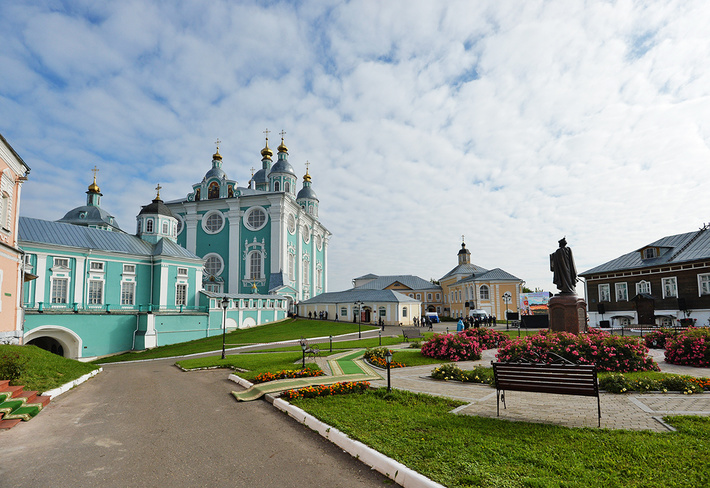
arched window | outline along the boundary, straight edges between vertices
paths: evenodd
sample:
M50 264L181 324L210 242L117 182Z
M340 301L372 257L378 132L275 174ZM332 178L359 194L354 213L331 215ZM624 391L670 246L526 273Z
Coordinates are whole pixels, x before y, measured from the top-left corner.
M148 233L152 233L153 231L153 220L151 219L147 219L146 222L146 232Z
M137 225L137 233L140 234L141 232L141 222L142 221L138 220Z
M209 184L208 193L208 199L215 199L219 198L219 185L217 182L213 182Z
M274 191L278 192L279 190L280 192L280 185L278 181L275 181L274 184Z
M295 281L295 254L293 253L289 253L288 256L288 270L289 280L291 281Z
M308 259L304 259L303 262L303 285L305 286L309 284L309 263Z
M479 290L480 298L482 300L488 300L490 299L489 294L489 287L486 285L482 285Z
M165 220L162 224L162 234L167 235L169 234L169 223L166 221Z
M290 191L290 186L289 182L285 182L284 187L284 191L287 193L291 192Z
M250 279L260 279L262 276L262 256L260 252L256 251L250 254L250 260L249 264L250 268Z

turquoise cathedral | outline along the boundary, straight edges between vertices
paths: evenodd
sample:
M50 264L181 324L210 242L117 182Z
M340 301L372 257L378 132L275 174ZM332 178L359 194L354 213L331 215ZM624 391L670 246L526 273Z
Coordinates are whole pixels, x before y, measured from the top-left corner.
M143 206L136 218L136 235L125 233L111 214L101 207L101 193L95 177L87 192L86 205L72 209L57 221L19 217L19 244L24 253L23 343L36 345L68 357L83 360L221 334L223 326L229 329L250 327L283 319L295 309L296 303L326 291L327 247L330 234L318 221L318 202L307 168L302 188L296 193L297 176L288 160L288 151L282 140L277 161L273 166L268 141L262 152L262 168L244 188L227 178L218 149L213 156L211 169L183 200L162 202L159 185L153 202Z
M211 292L274 294L287 298L289 312L295 312L295 304L327 291L327 249L331 234L319 220L319 204L307 167L300 190L297 188L298 178L288 159L288 149L283 141L283 132L275 163L267 139L261 154L261 168L253 175L246 188L240 186L226 175L218 146L211 165L201 182L194 184L185 199L166 202L167 206L178 219L177 242L189 251L203 258L205 262L202 287Z

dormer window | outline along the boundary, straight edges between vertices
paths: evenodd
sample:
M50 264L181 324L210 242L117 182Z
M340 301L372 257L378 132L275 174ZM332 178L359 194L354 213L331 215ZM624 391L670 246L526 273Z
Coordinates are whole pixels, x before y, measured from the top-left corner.
M657 257L658 256L658 252L657 248L651 247L650 247L643 250L642 251L642 259L652 259Z

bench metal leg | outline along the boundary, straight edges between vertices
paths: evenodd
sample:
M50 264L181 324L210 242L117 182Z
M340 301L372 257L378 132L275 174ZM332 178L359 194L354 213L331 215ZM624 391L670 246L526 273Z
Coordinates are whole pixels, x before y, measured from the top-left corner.
M598 426L600 429L601 417L600 400L599 394L598 396L597 394L598 408Z
M497 416L499 416L499 405L501 400L503 401L504 409L507 409L505 402L505 394L503 390L497 390L496 394L497 402Z

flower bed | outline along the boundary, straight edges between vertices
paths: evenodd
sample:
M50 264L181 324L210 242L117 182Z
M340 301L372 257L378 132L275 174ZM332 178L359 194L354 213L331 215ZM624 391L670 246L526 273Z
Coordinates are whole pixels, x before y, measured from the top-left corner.
M300 370L284 370L274 373L268 372L257 375L252 381L253 384L263 383L265 382L288 378L298 378L324 376L324 372L319 369L313 369L308 367Z
M387 367L386 359L385 357L388 349L384 347L378 347L374 348L368 348L364 354L364 358L368 361L376 366L383 368ZM400 362L392 361L390 364L390 368L399 368L407 366ZM394 351L390 350L388 351L392 354L394 354Z
M434 369L431 374L432 378L439 380L450 381L472 382L474 383L493 384L493 373L492 368L488 368L480 366L476 366L471 370L461 370L456 364L445 364Z
M483 350L497 348L503 343L509 340L509 337L504 333L488 328L470 328L456 334L461 338L471 339L477 341Z
M665 360L670 363L680 365L685 365L699 367L710 367L710 329L706 328L691 328L675 337L671 337L666 343Z
M646 347L651 348L658 348L662 349L665 348L666 342L669 339L675 338L678 334L677 330L663 328L652 332L647 334L644 338L645 343Z
M556 333L544 331L537 335L514 339L504 344L499 348L497 357L499 361L511 361L520 358L525 358L547 363L554 362L556 358L551 353L558 355L570 361L580 364L596 364L598 371L630 372L635 371L659 370L658 366L651 358L647 357L648 348L636 338L613 336L605 332L596 331L590 334L582 334L576 335L563 332Z
M281 397L287 400L291 400L299 398L314 398L316 397L355 393L361 393L370 387L370 383L366 381L361 381L357 382L342 382L329 385L318 385L295 389L287 390L282 393Z
M422 346L421 353L425 356L452 361L477 360L481 358L482 347L477 338L468 336L462 336L463 330L460 334L436 334Z
M651 391L678 391L687 394L700 393L704 391L710 390L710 380L705 378L698 378L687 376L674 376L657 379L646 378L636 379L631 379L621 374L612 374L600 379L599 384L600 389L613 393L624 393L630 391L646 392Z

